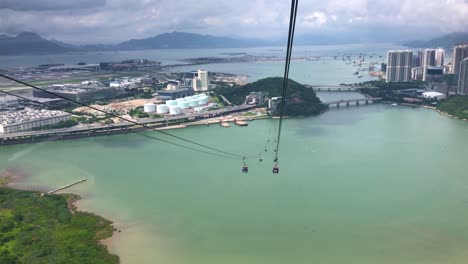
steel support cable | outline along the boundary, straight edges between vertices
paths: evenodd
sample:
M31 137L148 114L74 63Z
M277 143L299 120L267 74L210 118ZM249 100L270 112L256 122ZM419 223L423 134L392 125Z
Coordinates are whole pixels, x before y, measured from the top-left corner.
M277 139L275 152L275 162L278 163L278 158L279 150L283 120L286 101L286 97L288 88L289 80L289 71L291 58L292 50L294 35L296 20L298 4L298 0L291 0L291 9L289 25L288 38L286 54L285 67L284 73L282 93L280 113Z
M207 149L228 155L239 158L243 158L245 155L240 155L221 150L202 144L171 134L167 132L161 131L150 127L145 124L141 124L126 118L124 118L115 114L107 112L91 106L68 98L54 93L47 90L25 82L16 79L0 73L0 77L13 81L32 88L54 96L72 102L81 106L86 107L113 117L118 118L125 121L148 129L171 137L193 144Z
M133 133L139 135L155 140L162 142L179 147L206 154L229 159L239 159L234 157L221 155L216 153L209 152L202 150L197 149L179 144L165 140L149 135L144 134L136 131L129 131L129 133ZM61 110L45 103L39 102L19 95L4 91L0 90L0 94L1 93L12 96L37 104L50 108L58 110ZM114 128L118 128L119 127L111 124L106 125Z

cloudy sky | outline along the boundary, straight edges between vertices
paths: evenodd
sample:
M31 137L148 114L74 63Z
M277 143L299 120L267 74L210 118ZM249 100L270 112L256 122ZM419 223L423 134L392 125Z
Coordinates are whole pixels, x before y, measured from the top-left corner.
M239 36L251 38L280 38L285 35L287 28L290 0L128 0L0 0L0 34L14 35L25 31L38 33L43 36L69 42L82 43L114 43L134 38L143 38L166 32L179 31L226 36ZM300 0L297 27L297 35L332 34L345 36L352 35L367 40L401 40L430 37L456 31L468 31L468 0Z

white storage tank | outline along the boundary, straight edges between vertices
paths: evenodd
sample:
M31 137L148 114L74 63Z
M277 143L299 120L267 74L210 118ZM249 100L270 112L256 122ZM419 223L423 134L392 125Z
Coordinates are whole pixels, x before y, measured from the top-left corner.
M174 100L168 100L167 99L166 104L168 107L173 106L177 106L177 102Z
M156 107L155 104L151 103L148 103L144 105L144 112L147 113L152 113L156 111Z
M158 104L156 108L156 112L159 114L161 114L168 113L169 109L167 105L162 104Z
M192 99L187 102L189 102L189 106L191 107L195 107L199 105L198 100L199 99Z
M189 102L185 101L181 101L179 105L178 106L182 109L186 109L190 107Z
M177 106L180 106L178 107L182 106L182 104L186 102L185 100L176 100L177 104Z
M204 105L208 103L209 101L209 97L205 96L206 97L200 97L198 100L198 104L200 105Z
M177 106L171 106L170 108L169 106L169 111L171 115L178 115L182 113L181 108Z

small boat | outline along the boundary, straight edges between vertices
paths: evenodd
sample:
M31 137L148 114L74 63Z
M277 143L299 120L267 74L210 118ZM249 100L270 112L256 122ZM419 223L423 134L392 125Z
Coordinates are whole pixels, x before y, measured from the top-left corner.
M393 103L392 106L394 106L394 107L398 105L399 104Z

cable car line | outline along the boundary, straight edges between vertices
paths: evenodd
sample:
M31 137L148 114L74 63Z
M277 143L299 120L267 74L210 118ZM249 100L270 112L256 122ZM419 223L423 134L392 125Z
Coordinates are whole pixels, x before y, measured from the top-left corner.
M285 67L284 73L282 94L281 103L279 122L277 139L276 142L275 155L273 171L274 174L279 174L278 159L279 150L281 135L285 106L287 93L289 81L289 71L291 59L293 43L295 27L297 14L298 0L291 0L291 10L289 24L288 38L286 54Z
M74 100L54 93L47 90L25 82L16 79L0 73L0 77L13 81L32 88L46 93L68 101L72 102L81 106L86 107L113 117L118 118L125 121L148 129L183 141L205 148L214 151L235 157L242 158L245 156L232 153L215 148L186 139L169 133L164 131L154 129L150 127L145 124L141 124L126 118L124 118L115 114L104 111L97 108Z

